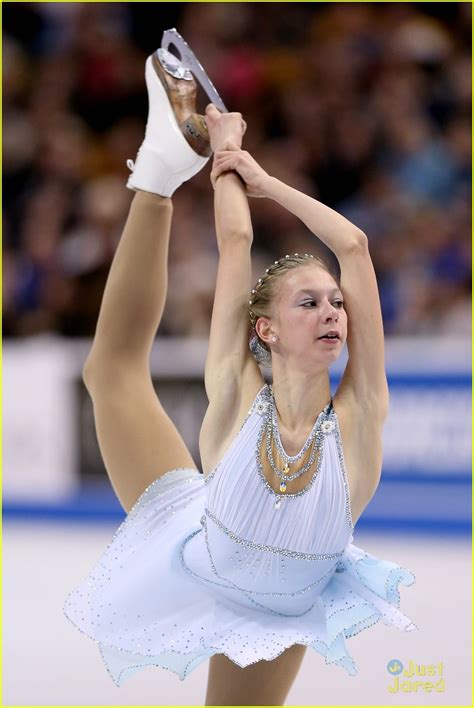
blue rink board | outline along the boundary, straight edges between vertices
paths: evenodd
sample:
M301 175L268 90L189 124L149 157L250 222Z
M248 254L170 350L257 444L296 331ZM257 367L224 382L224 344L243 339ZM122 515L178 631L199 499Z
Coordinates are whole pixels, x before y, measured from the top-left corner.
M378 489L356 525L356 530L367 530L445 534L457 534L466 535L471 533L471 479L458 479L451 484L446 478L441 483L436 480L427 481L411 478L386 480L382 477ZM9 503L4 504L3 513L4 520L61 521L119 523L126 516L108 484L92 489L87 489L59 504L43 504Z
M392 375L388 377L390 393L390 407L384 430L384 453L381 483L357 524L357 529L398 532L402 531L435 534L470 534L472 501L471 488L471 378L467 375ZM107 482L106 483L95 488L83 489L75 495L56 504L35 504L15 503L5 500L3 513L4 519L16 519L100 522L120 522L125 515ZM337 381L331 377L331 391L336 391Z

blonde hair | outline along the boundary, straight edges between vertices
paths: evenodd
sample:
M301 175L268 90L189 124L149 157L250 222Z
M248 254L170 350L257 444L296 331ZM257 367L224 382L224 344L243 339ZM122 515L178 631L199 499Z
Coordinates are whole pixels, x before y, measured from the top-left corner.
M261 340L256 331L255 326L259 317L270 317L272 301L275 295L277 282L284 274L295 268L315 263L329 273L337 280L336 276L330 271L326 263L320 257L305 253L301 255L297 253L291 255L287 255L274 262L257 281L249 299L250 335L249 347L258 363L267 365L271 365L271 353L265 342Z

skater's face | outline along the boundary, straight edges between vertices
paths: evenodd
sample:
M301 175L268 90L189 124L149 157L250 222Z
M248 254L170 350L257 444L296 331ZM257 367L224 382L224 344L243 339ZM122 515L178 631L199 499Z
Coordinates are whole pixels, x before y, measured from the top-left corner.
M269 342L273 356L278 355L289 360L295 365L303 365L305 369L327 367L339 357L347 337L347 317L344 307L342 293L333 277L323 268L315 264L309 264L291 270L281 277L275 290L274 300L272 304L272 316L268 321L271 335L276 335L277 339L276 343ZM333 330L338 334L338 339L324 340L321 336Z

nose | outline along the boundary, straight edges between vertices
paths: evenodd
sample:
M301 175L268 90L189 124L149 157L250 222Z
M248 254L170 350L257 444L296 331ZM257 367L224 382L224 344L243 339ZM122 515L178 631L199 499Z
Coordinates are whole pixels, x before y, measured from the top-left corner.
M325 314L325 320L332 319L335 321L339 320L338 319L339 314L337 308L335 308L331 303L327 303L327 310Z

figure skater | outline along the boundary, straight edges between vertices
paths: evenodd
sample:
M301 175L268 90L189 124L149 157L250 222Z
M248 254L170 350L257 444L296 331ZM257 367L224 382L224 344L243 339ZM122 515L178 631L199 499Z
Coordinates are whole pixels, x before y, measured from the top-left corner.
M406 631L417 628L400 610L399 584L412 585L414 574L391 561L378 559L352 543L354 526L379 484L382 458L382 434L389 398L384 362L384 337L377 285L366 236L338 213L269 175L241 146L246 125L240 113L221 113L210 103L203 118L196 115L196 84L190 72L175 59L167 63L162 51L146 62L149 111L146 133L127 186L136 191L106 285L92 347L82 374L92 401L100 450L113 487L127 515L94 569L66 600L65 613L74 624L97 642L107 668L116 685L147 665L174 670L182 680L203 661L210 659L206 705L283 705L308 647L353 676L358 673L345 640L379 621ZM219 260L204 385L210 402L200 431L201 475L180 434L159 402L150 377L149 357L166 299L168 248L174 191L203 167L214 152L212 174ZM252 228L247 197L270 198L295 215L332 250L340 263L340 283L313 254L287 254L273 263L251 289ZM340 355L347 341L349 359L336 393L331 395L328 368ZM272 384L267 386L259 364L271 364Z

